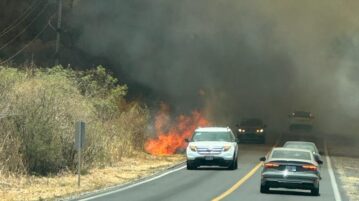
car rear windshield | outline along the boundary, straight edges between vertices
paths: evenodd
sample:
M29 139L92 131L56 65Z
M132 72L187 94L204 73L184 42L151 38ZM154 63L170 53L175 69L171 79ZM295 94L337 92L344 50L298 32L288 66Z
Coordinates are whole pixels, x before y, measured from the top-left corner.
M271 156L271 158L275 159L276 158L281 158L294 159L307 160L311 160L311 158L310 153L303 151L299 151L281 150L274 150Z
M229 132L196 132L193 136L193 141L226 141L230 142L234 140L232 134Z
M307 118L311 117L311 113L310 112L306 112L299 111L295 112L293 114L294 117L302 117Z
M313 146L302 144L287 144L282 147L292 148L295 148L309 150L313 152L316 152L315 148Z

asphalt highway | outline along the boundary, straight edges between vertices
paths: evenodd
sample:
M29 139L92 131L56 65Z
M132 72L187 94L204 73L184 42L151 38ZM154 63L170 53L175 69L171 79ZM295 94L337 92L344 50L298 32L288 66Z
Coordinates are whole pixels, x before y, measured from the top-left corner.
M184 165L144 181L109 191L90 195L76 200L85 201L149 201L184 201L188 200L205 201L217 201L222 200L229 201L233 200L254 201L275 201L279 200L294 201L339 201L346 200L340 187L333 188L339 186L336 180L331 177L328 166L328 157L323 156L324 164L321 169L322 179L320 183L320 196L314 196L310 195L309 191L299 190L273 189L270 194L263 194L259 193L261 164L259 162L259 158L267 153L276 143L273 142L266 145L246 144L240 144L239 151L238 170L230 170L219 168L201 168L197 170L187 170ZM277 144L282 143L277 140Z

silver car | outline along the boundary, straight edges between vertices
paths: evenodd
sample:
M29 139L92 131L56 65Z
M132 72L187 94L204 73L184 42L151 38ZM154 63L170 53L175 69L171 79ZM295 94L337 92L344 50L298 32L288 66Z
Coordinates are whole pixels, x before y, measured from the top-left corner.
M284 148L273 148L266 158L265 156L259 159L264 162L263 167L261 174L261 178L260 193L268 193L271 187L272 188L305 189L310 190L312 195L319 196L319 187L320 175L319 171L318 164L314 158L313 153L310 151L302 149Z
M312 152L317 163L322 164L323 162L321 158L320 152L318 150L315 144L316 143L311 142L301 141L288 141L284 143L283 147L288 148L306 149L307 150L312 151Z

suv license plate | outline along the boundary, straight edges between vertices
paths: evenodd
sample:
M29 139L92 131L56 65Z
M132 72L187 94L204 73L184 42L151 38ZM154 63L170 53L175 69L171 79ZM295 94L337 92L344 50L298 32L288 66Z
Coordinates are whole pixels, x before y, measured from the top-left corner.
M213 156L207 156L206 155L205 160L213 160Z
M291 172L296 172L296 166L287 166L287 170Z

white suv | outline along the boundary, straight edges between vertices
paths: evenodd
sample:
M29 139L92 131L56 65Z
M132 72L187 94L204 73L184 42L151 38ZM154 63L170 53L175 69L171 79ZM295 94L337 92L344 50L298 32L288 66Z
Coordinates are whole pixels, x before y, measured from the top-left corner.
M186 139L188 145L186 150L187 162L187 169L191 170L196 168L202 165L208 165L225 166L232 170L237 169L238 153L238 148L237 141L231 129L227 127L205 127L203 128L197 128L194 133L191 139Z

